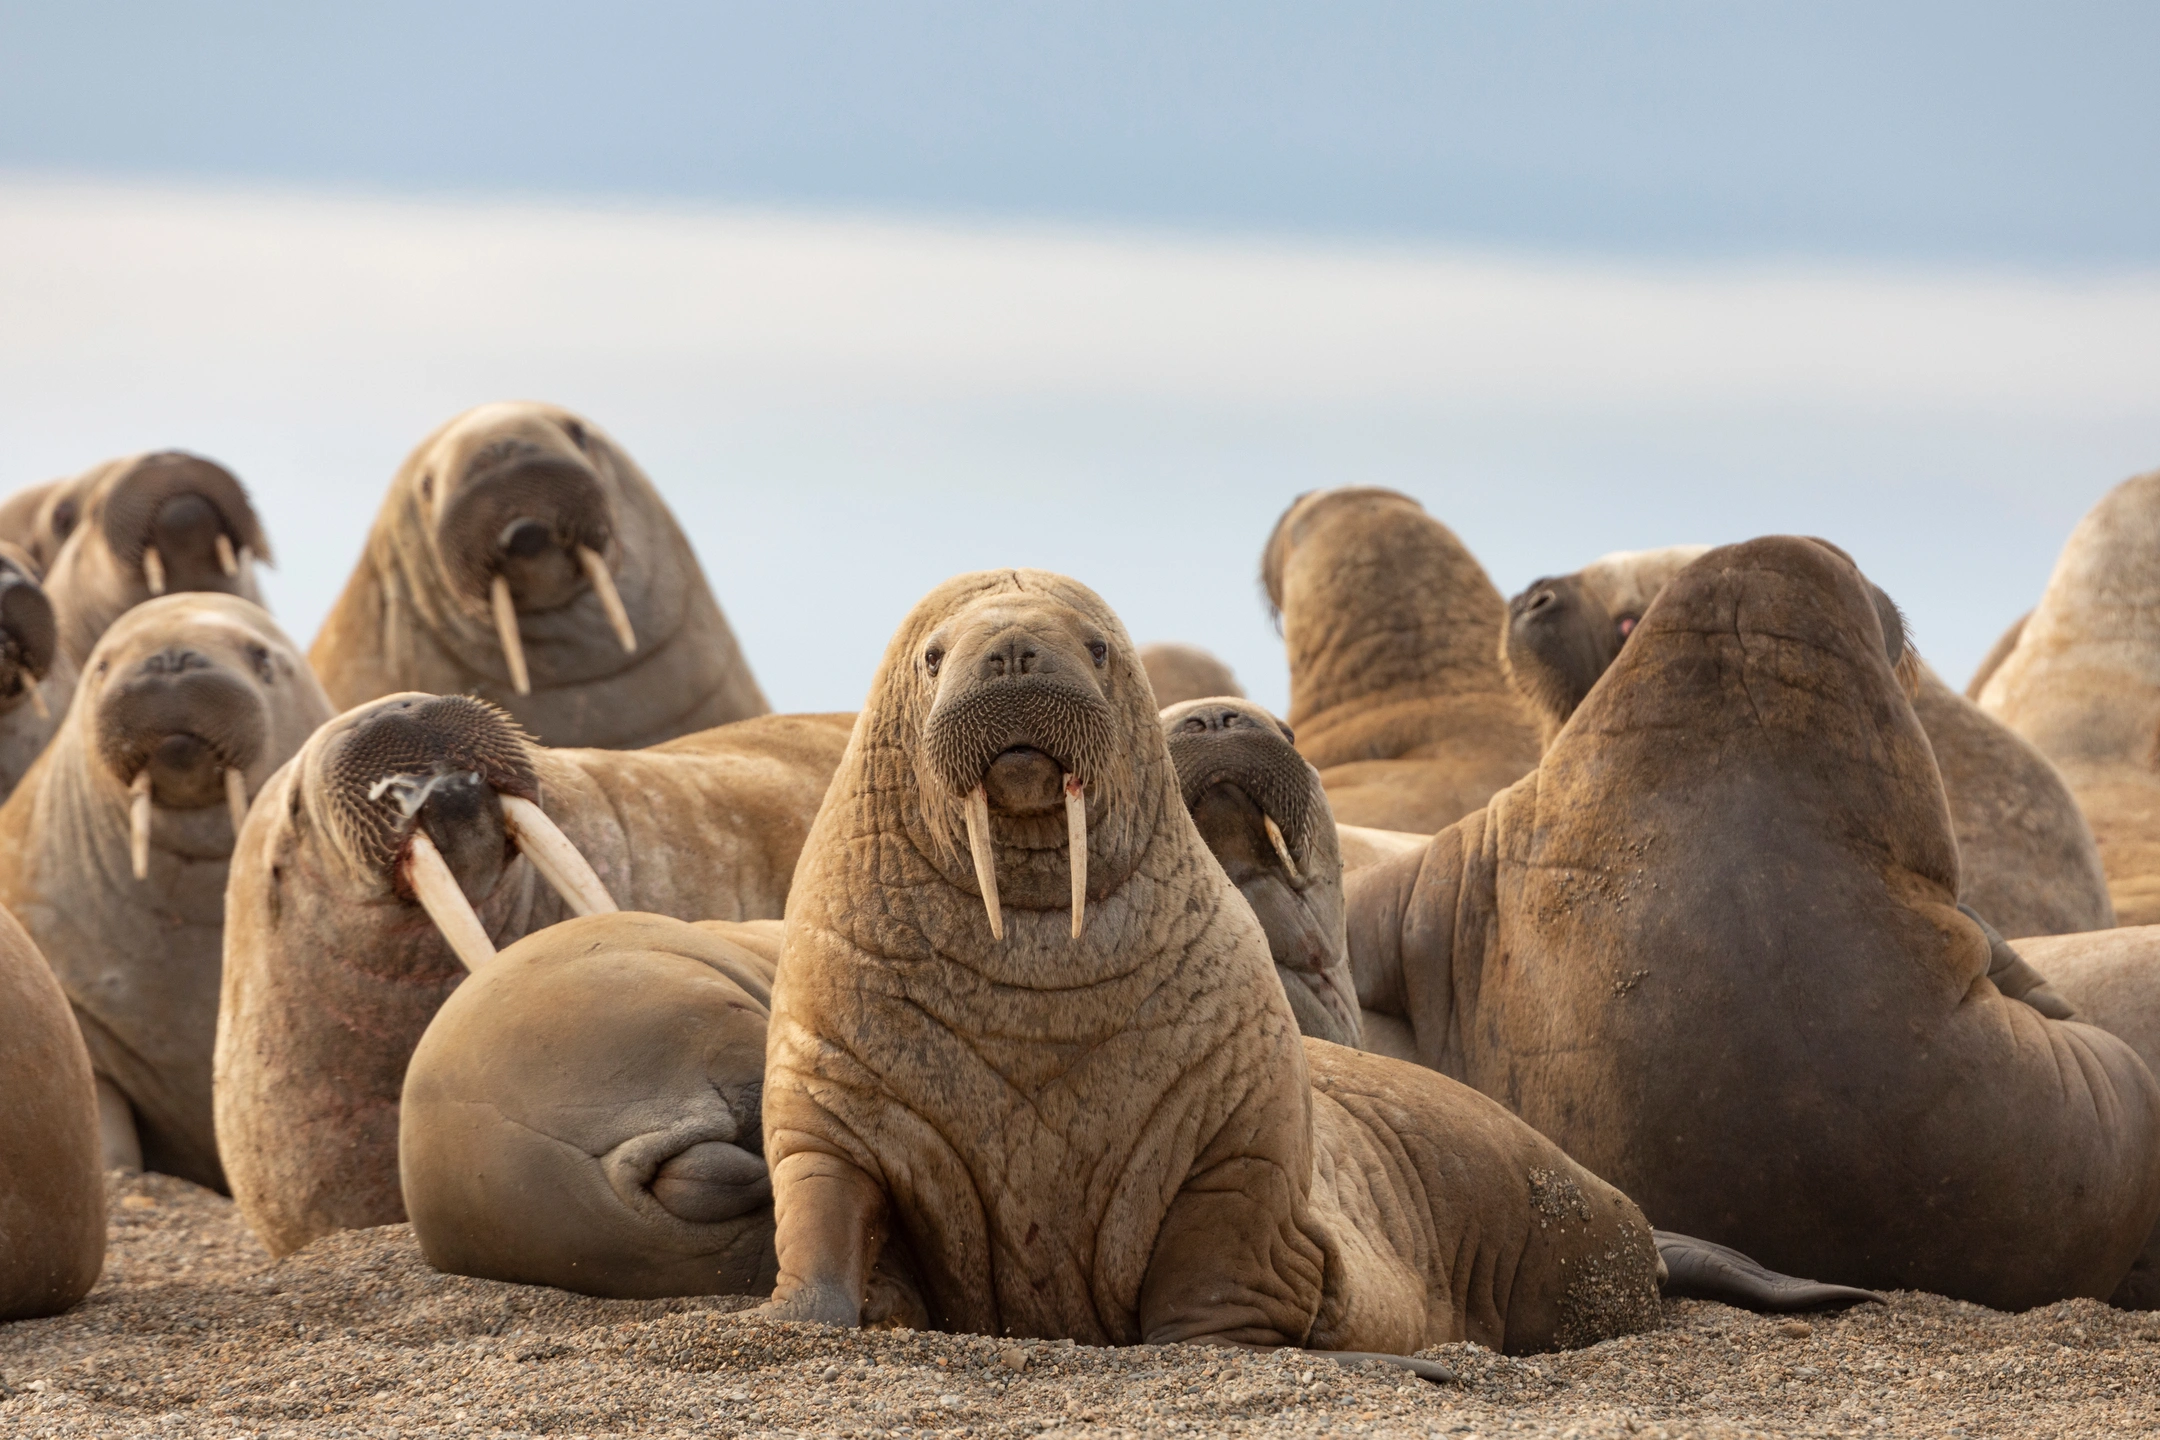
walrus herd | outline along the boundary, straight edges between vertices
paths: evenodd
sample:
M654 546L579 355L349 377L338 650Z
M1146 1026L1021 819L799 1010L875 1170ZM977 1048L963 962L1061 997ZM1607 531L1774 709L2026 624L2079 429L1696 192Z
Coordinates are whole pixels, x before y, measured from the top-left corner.
M596 424L557 406L482 405L435 430L398 468L345 590L304 654L262 607L271 544L238 476L181 450L117 458L0 501L0 1078L0 1320L65 1310L97 1280L105 1236L100 1169L153 1168L226 1192L276 1255L341 1229L406 1222L440 1270L607 1296L753 1295L772 1318L1075 1340L1305 1348L1447 1376L1415 1351L1465 1339L1515 1353L1587 1345L1656 1325L1661 1293L1784 1310L1855 1304L1900 1287L2017 1309L2077 1296L2160 1309L2160 472L2123 483L2076 530L2047 589L1959 695L1923 661L1897 605L1830 540L1785 536L1612 554L1504 597L1460 539L1407 495L1364 486L1298 496L1260 547L1259 576L1289 659L1289 714L1271 715L1204 649L1134 642L1104 600L1072 577L1005 568L947 579L900 619L857 715L774 715L660 490Z

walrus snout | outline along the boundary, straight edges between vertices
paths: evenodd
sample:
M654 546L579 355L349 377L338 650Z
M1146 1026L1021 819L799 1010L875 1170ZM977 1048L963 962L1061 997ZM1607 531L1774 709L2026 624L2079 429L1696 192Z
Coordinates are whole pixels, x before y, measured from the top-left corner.
M13 699L48 675L57 652L58 638L56 619L49 597L35 580L17 571L12 565L0 564L0 700Z
M1062 806L1064 767L1056 760L1031 746L1016 746L1003 752L993 760L983 779L983 785L992 808L1004 815L1024 816L1045 814Z
M597 473L582 458L517 439L494 442L474 455L447 496L436 526L441 555L459 590L476 599L486 598L497 575L506 582L516 609L522 612L550 611L572 602L587 588L588 576L576 553L582 547L604 555L614 535L611 509Z
M194 809L226 799L224 773L229 769L244 772L259 758L266 740L268 722L263 699L248 681L192 646L168 646L141 659L116 683L109 684L98 700L97 739L101 760L122 784L132 784L148 772L156 805L170 809Z
M1539 579L1509 602L1507 623L1501 638L1501 661L1518 691L1556 729L1572 715L1617 655L1638 617L1617 620L1577 575Z
M1160 715L1172 761L1178 772L1181 796L1209 845L1237 883L1244 883L1231 858L1252 851L1254 869L1279 868L1301 889L1311 866L1318 824L1333 825L1315 771L1295 749L1290 728L1260 706L1241 700L1214 698L1167 707Z
M171 450L146 456L115 481L102 499L101 525L108 547L122 564L134 568L151 595L183 591L217 592L253 598L252 562L270 559L266 539L243 486L227 469L201 457Z

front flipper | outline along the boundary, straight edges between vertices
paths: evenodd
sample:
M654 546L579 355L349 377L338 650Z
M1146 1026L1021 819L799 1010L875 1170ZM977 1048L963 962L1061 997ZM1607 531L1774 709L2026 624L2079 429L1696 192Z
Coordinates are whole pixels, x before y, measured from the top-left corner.
M1867 1302L1883 1303L1883 1297L1873 1291L1797 1278L1769 1270L1747 1256L1725 1246L1668 1231L1654 1230L1653 1235L1666 1275L1659 1289L1667 1297L1710 1299L1757 1311L1788 1312Z

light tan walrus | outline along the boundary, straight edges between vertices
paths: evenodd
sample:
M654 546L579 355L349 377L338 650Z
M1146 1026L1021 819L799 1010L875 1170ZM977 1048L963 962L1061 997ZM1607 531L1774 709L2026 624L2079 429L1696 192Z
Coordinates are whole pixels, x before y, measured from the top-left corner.
M685 536L656 489L624 451L598 428L561 407L523 402L488 404L463 413L423 440L394 476L359 563L309 651L335 704L347 708L394 692L469 693L491 700L545 745L626 748L644 746L767 712L768 708Z
M2160 922L2160 704L2160 470L2122 482L2083 518L2067 542L2038 606L2017 631L2015 642L1979 690L1978 705L2029 741L2060 770L2092 827L2119 923L2136 927Z
M226 897L226 953L215 1075L217 1137L236 1200L253 1230L279 1255L333 1230L400 1222L405 1216L397 1171L398 1107L408 1059L438 1008L466 974L517 939L570 916L621 907L693 920L778 919L800 847L846 741L848 717L768 715L640 751L552 750L533 744L503 712L473 697L400 695L361 705L325 725L269 784L246 829Z
M48 743L70 705L78 676L77 667L59 652L57 626L53 608L38 579L39 569L26 553L11 544L0 542L0 801L4 801Z
M62 988L23 928L0 909L0 1092L7 1100L0 1114L0 1322L58 1314L91 1290L101 1271L105 1247L106 1213L99 1154L98 1111L89 1059Z
M1229 666L1208 651L1197 646L1170 642L1158 642L1140 646L1139 656L1150 681L1159 709L1193 700L1216 697L1244 698L1244 693Z
M768 1316L855 1326L884 1312L939 1329L1111 1343L1208 1342L1394 1354L1465 1338L1514 1352L1589 1343L1656 1324L1659 1251L1634 1205L1491 1102L1419 1068L1300 1037L1262 931L1193 826L1136 651L1102 600L1074 581L1037 571L996 571L949 580L915 608L892 642L801 862L775 991L764 1097L766 1157L773 1170L779 1279Z
M1382 488L1346 488L1301 496L1279 519L1263 553L1262 580L1282 623L1291 676L1290 714L1300 750L1318 769L1336 817L1345 824L1429 834L1474 809L1537 764L1537 727L1502 672L1492 644L1506 614L1502 598L1476 560L1449 529L1432 518L1410 497Z
M2001 931L2015 936L2105 929L2116 923L2099 852L2085 817L2061 776L2032 745L1943 683L1907 646L1914 712L1930 740L1959 848L1960 898ZM1693 545L1609 555L1571 575L1536 580L1511 601L1500 650L1511 680L1537 713L1548 745L1611 663L1648 607L1671 578L1710 547Z
M160 1170L218 1190L224 1188L211 1120L211 1056L219 995L225 884L234 841L251 798L329 714L328 704L296 647L256 605L230 596L192 593L166 596L127 611L93 649L77 699L59 733L0 811L0 899L30 932L68 992L97 1072L106 1166Z

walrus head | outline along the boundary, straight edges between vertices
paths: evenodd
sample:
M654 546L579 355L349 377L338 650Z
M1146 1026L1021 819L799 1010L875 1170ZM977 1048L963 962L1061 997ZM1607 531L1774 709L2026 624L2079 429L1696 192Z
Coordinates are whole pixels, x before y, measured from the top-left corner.
M0 544L0 708L10 707L26 697L34 704L43 704L37 688L57 659L58 635L54 610L37 577L36 567L26 554L9 545Z

